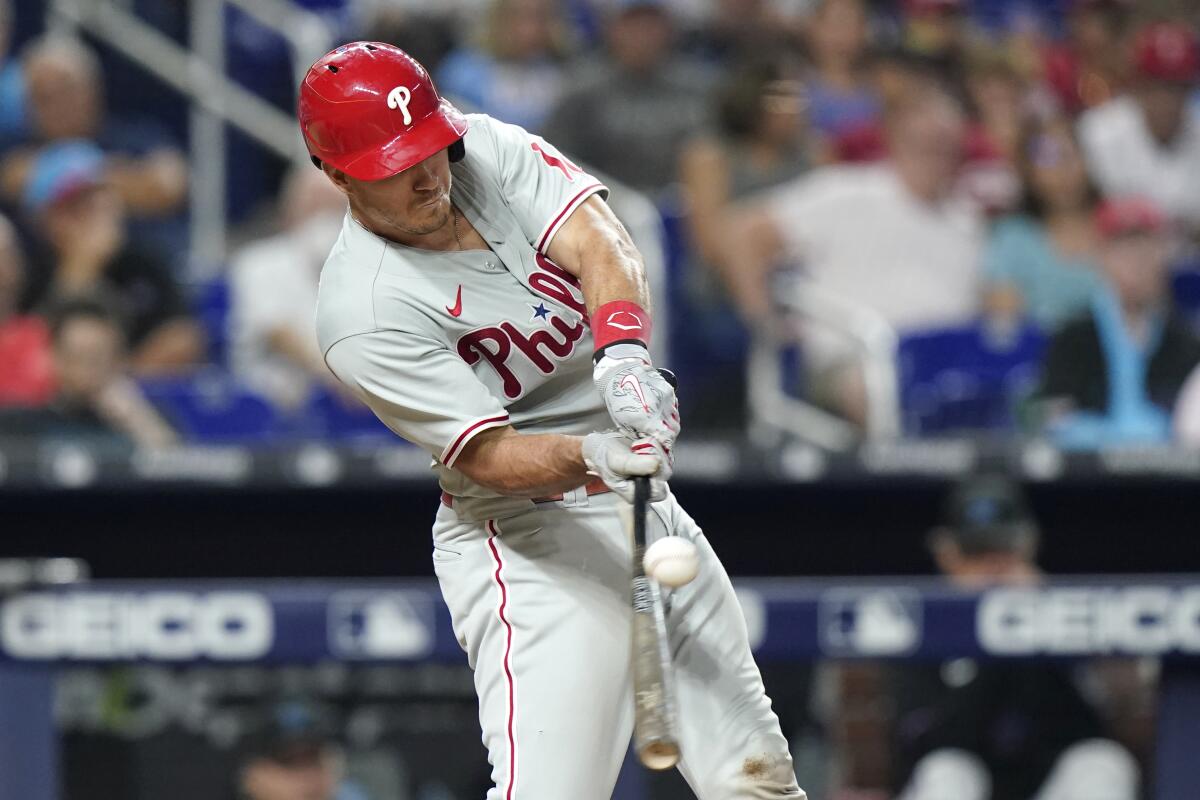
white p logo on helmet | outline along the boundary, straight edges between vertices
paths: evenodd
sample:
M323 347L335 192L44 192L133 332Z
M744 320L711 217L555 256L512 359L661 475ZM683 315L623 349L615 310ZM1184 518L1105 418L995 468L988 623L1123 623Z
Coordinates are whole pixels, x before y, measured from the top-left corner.
M389 92L387 100L389 108L402 110L404 124L409 126L412 122L412 117L408 107L411 99L411 92L407 87L401 86L397 86Z

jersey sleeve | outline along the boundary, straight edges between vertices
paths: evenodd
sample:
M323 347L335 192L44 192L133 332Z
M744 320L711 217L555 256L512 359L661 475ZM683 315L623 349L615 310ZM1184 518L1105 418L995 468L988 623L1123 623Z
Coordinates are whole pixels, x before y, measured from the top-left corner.
M469 441L484 431L509 424L508 413L461 359L439 342L421 335L398 331L385 330L358 334L341 339L330 347L325 357L328 366L387 426L401 437L426 450L443 465L451 468Z
M487 118L487 128L495 149L495 156L502 191L528 241L540 252L545 253L554 236L575 209L594 193L606 198L609 190L596 178L587 173L542 138L527 132L522 128Z

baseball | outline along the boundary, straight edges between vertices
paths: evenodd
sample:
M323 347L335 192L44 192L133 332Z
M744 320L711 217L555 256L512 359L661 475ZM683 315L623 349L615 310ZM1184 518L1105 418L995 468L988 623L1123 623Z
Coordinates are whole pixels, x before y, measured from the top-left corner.
M643 559L644 572L666 587L675 588L685 585L696 577L699 565L696 546L689 540L676 536L666 536L657 540L646 549Z

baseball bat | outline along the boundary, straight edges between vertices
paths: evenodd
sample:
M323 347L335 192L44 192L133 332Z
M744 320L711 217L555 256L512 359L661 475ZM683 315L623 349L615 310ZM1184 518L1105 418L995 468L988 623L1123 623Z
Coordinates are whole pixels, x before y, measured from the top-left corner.
M677 734L677 712L664 607L660 585L645 575L643 561L646 544L646 530L650 501L650 482L648 477L635 478L632 517L633 560L632 597L633 612L632 647L635 711L634 747L640 762L651 770L664 770L675 766L681 756ZM671 385L676 386L675 376L666 370L660 370Z

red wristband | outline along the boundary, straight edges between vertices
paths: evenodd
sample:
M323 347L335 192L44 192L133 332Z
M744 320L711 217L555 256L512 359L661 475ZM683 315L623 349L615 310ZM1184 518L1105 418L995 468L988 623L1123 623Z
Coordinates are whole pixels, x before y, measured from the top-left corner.
M652 322L648 313L634 302L620 300L603 304L590 316L595 350L599 350L617 342L637 342L648 348L652 327Z

